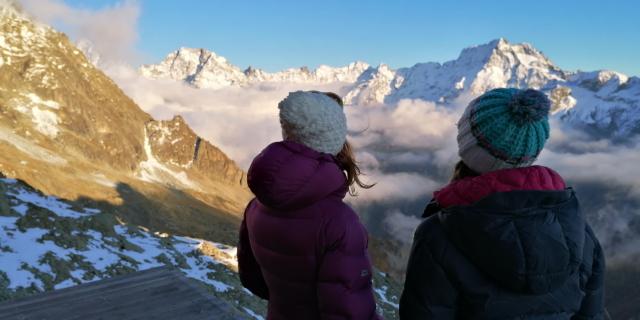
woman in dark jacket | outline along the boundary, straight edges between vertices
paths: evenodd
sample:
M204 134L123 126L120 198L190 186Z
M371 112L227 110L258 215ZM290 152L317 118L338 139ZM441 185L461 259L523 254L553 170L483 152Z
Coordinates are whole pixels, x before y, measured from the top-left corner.
M425 211L426 218L416 231L400 305L400 319L604 319L603 290L605 263L602 249L582 213L574 191L566 186L561 176L549 168L532 165L549 137L548 117L550 102L544 94L536 90L496 89L488 92L470 103L458 124L459 153L462 159L457 165L452 182L434 194L434 198Z
M372 288L372 270L367 252L368 236L356 213L342 201L345 195L354 184L369 188L357 178L360 173L346 138L347 130L341 99L334 93L292 92L279 105L284 141L271 144L254 159L248 173L248 184L256 197L247 206L241 227L238 251L239 273L244 286L259 297L269 300L267 319L378 319Z

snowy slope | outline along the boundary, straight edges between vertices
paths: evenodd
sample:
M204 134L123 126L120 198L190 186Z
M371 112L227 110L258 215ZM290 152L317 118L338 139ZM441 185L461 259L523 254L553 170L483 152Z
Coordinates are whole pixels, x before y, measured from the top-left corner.
M558 114L564 122L573 127L581 128L601 137L611 137L618 140L623 140L640 133L640 78L627 76L616 72L608 71L599 71L595 72L581 72L573 74L564 82L551 83L549 87L554 89L567 87L570 91L570 99L574 100L573 107L564 108Z
M234 247L198 239L151 232L144 228L119 223L113 216L96 209L78 208L56 198L42 195L14 180L3 178L0 182L7 190L5 195L11 209L0 216L0 298L25 295L47 290L59 289L117 275L164 265L174 265L188 276L209 285L213 294L229 300L229 296L235 296L247 307L251 305L246 300L256 300L239 285L234 273L237 268ZM254 311L263 312L264 305L253 301Z

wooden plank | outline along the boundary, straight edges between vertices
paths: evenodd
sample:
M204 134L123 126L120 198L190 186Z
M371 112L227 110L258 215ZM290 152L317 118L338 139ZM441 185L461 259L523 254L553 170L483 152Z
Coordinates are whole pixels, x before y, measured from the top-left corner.
M111 283L106 286L102 286L100 282L96 282L91 285L84 288L79 288L77 292L73 290L66 290L61 294L53 294L57 291L42 294L31 300L28 298L15 304L12 308L17 310L31 309L36 312L38 308L52 308L59 304L68 305L70 301L89 302L95 299L100 299L104 300L107 296L115 295L124 290L131 291L141 290L147 287L152 287L169 283L174 275L155 273L156 278L145 277L144 281L140 281L135 278L127 278L128 283L124 282ZM0 308L0 315L4 310ZM66 289L73 289L74 287ZM8 307L12 307L10 304Z
M34 296L0 303L0 319L40 320L87 319L119 320L140 319L169 319L192 320L215 319L247 319L227 303L214 297L197 281L185 277L180 271L166 267L161 267L127 275L81 285L56 291L48 292Z
M95 281L75 286L53 291L47 292L33 296L7 301L0 303L0 313L4 308L11 307L20 307L24 305L35 303L39 303L43 301L51 301L62 296L69 296L86 294L97 289L104 290L114 289L118 287L127 286L131 284L132 280L142 282L148 279L160 279L159 274L165 277L169 276L168 271L165 267L159 267L125 275L102 280Z
M146 294L139 295L127 294L115 297L111 296L109 300L97 305L78 305L74 303L76 306L74 312L87 319L95 318L99 316L113 316L113 320L121 317L114 317L121 314L128 315L132 318L138 318L153 309L160 309L167 310L175 301L186 300L189 304L199 296L196 294L189 295L187 290L171 286L176 294L164 294L166 287L159 292L161 295ZM145 308L141 308L142 304Z
M139 307L140 303L151 307L155 306L153 297L149 294L158 289L162 293L176 291L177 288L174 283L170 282L161 287L156 287L141 291L123 291L113 295L103 295L101 299L79 299L67 300L63 303L59 303L52 305L45 303L27 308L21 308L22 313L31 314L38 317L50 314L67 314L69 309L73 309L73 312L80 314L85 314L89 317L93 314L105 313L115 308L122 308ZM179 298L178 296L168 295L168 297L174 299ZM177 290L177 292L183 293L187 290Z

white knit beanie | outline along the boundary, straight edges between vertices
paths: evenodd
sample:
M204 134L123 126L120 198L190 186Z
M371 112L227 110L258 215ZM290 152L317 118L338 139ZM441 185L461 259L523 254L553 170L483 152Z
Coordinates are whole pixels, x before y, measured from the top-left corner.
M334 100L330 97L320 92L298 91L291 93L283 100L278 104L280 121L282 129L283 139L297 142L317 151L334 155L336 155L341 151L346 140L347 130L346 117L342 107Z

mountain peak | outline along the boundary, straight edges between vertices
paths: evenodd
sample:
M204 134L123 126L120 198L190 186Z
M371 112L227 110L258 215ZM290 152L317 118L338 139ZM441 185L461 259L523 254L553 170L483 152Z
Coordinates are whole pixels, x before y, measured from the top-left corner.
M478 45L481 46L487 46L499 51L504 51L513 50L514 48L521 47L527 47L527 48L535 50L535 49L531 44L526 42L518 43L513 43L508 40L508 39L501 37L496 39L495 39L483 45Z
M170 54L167 58L171 57L173 59L182 58L180 59L196 62L205 62L212 59L220 63L228 63L226 58L217 54L213 51L203 48L199 48L181 47Z
M505 38L501 37L497 39L495 39L489 42L489 45L491 45L497 48L508 46L510 45L510 42Z
M540 61L550 65L552 64L547 57L529 43L512 43L504 38L498 38L484 44L468 47L462 50L458 60L467 60L477 62L481 61L488 62L493 57L497 55L506 56L511 56L517 60L524 61L531 61L532 59Z
M326 65L321 65L314 69L304 66L272 73L250 66L243 70L227 61L226 58L206 49L198 48L181 47L168 55L161 63L153 65L143 65L140 69L141 74L146 77L158 79L162 78L183 81L196 87L217 89L231 85L241 86L257 82L306 82L330 83L337 82L355 82L362 73L370 67L367 63L360 61L355 61L343 67L334 67Z
M499 38L488 43L467 47L462 50L457 60L485 61L488 61L493 52L501 47L508 45L508 43L504 38Z
M236 66L228 62L226 58L218 55L214 52L203 48L197 48L181 47L168 55L160 64L152 65L145 65L140 68L140 72L145 76L157 79L164 78L184 81L196 87L219 88L231 85L243 85L247 80L245 74Z

